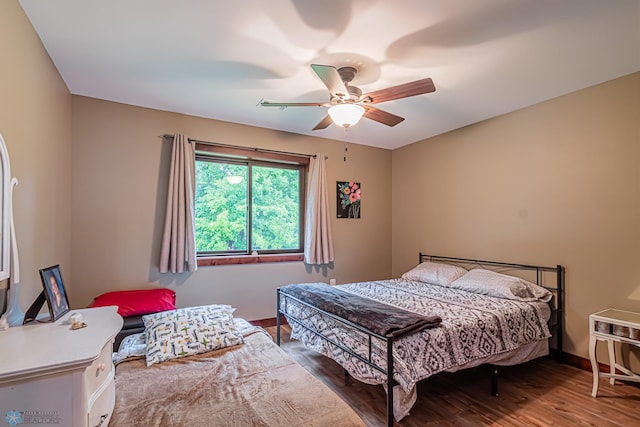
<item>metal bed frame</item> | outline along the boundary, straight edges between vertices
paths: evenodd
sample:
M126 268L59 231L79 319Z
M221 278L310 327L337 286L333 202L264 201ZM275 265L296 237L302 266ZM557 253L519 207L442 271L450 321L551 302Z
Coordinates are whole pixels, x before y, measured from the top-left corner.
M397 384L394 378L393 341L402 337L390 335L383 336L375 333L359 325L320 309L287 294L278 287L277 292L276 339L277 345L280 346L281 330L281 317L286 315L287 322L296 324L327 342L335 346L386 376L387 396L386 404L387 410L387 426L392 427L394 423L393 394L393 386ZM547 289L553 293L554 297L549 303L551 310L551 316L548 323L549 327L556 339L556 360L561 364L563 360L563 353L562 349L564 328L564 267L559 264L555 267L537 266L522 264L508 263L431 255L419 253L419 263L427 261L446 263L461 266L469 270L475 268L483 268L498 272L509 273L515 271L535 273L535 283ZM368 336L368 353L366 358L351 349L307 326L299 319L287 313L285 299L285 308L282 307L283 296L294 301L361 332ZM372 357L372 339L377 339L386 344L386 369L373 362ZM498 372L496 366L492 365L491 391L493 395L498 395L497 376ZM556 274L555 286L545 285L545 274Z

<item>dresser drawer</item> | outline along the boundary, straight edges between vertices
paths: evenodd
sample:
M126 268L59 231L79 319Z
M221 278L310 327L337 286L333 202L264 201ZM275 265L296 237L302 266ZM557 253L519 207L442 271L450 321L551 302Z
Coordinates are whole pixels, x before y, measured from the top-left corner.
M112 375L104 387L99 390L99 393L90 404L88 415L88 427L106 427L109 423L115 403L115 379Z
M85 386L85 392L87 396L90 396L98 390L108 379L113 377L112 347L112 343L110 340L103 348L99 356L84 372L83 379Z

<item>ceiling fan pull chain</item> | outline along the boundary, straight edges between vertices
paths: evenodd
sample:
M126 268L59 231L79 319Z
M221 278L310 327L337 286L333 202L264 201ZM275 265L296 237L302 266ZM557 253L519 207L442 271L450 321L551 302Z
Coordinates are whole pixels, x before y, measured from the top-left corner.
M347 156L348 148L346 142L344 146L344 151L345 153L343 159L344 162L348 161L347 160Z

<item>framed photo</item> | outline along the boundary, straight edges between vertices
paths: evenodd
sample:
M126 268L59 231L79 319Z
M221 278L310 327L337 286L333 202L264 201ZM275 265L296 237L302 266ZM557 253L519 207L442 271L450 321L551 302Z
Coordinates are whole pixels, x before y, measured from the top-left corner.
M56 265L40 270L40 274L44 290L44 292L48 306L52 322L56 320L69 311L69 305L67 295L59 265Z

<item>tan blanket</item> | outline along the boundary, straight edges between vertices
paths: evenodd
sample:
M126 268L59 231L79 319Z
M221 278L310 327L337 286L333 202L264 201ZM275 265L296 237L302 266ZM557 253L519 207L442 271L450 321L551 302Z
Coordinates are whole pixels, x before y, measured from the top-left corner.
M146 368L144 359L123 362L116 367L116 403L110 426L114 427L139 426L282 426L361 426L365 425L352 409L333 392L294 361L263 332L257 332L245 337L245 344L225 349L165 362Z

